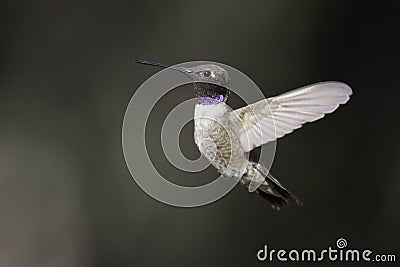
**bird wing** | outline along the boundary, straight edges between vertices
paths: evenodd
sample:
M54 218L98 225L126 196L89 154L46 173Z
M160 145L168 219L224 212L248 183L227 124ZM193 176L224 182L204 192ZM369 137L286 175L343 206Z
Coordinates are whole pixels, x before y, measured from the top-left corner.
M240 143L244 150L248 152L261 145L275 140L301 127L305 122L312 122L324 117L325 114L331 113L338 108L339 105L347 102L352 92L351 88L347 84L340 82L324 82L314 84L293 90L274 97L268 98L242 108L231 111L229 115L236 124Z

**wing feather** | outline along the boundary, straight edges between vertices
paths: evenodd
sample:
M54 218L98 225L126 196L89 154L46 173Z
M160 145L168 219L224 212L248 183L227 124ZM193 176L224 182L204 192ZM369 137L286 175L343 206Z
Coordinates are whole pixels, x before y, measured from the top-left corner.
M338 108L340 104L344 104L348 101L352 91L348 85L340 82L323 82L296 89L280 95L266 99L236 110L231 111L231 115L239 127L239 141L245 151L250 151L256 147L275 140L301 127L305 122L312 122L322 118L326 114L331 113Z

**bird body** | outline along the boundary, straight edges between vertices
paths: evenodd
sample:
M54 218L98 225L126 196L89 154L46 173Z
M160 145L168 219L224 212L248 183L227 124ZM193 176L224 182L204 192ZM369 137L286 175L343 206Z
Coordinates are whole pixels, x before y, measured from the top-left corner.
M240 179L244 172L247 164L247 159L245 155L245 152L239 143L235 126L227 115L232 110L225 102L221 102L215 105L208 105L196 104L194 118L194 140L200 151L221 174L232 179Z
M242 147L239 140L238 122L234 120L235 116L232 116L232 110L224 101L215 105L206 105L196 104L194 118L194 139L197 146L200 151L210 162L217 170L220 174L229 179L239 180L246 187L251 188L251 184L259 185L254 190L269 201L272 207L279 210L280 208L288 203L288 199L292 198L301 206L302 202L281 185L276 179L272 177L267 169L260 163L249 161L245 151Z

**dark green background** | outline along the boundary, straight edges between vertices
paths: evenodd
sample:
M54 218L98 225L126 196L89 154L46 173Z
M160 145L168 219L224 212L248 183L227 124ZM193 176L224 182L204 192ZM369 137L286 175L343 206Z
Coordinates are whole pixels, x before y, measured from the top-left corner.
M376 253L398 253L400 214L398 206L400 188L399 63L399 8L393 2L340 1L177 1L5 1L1 7L0 113L0 266L227 266L274 265L256 261L256 252L265 244L277 249L334 247L338 237L345 237L351 248L370 248ZM188 209L167 206L147 196L132 179L125 165L121 144L121 129L124 112L131 96L139 85L159 69L132 64L131 60L137 58L149 59L172 63L196 60L218 61L232 66L248 74L269 97L310 83L326 80L340 80L349 83L354 91L353 99L335 113L280 140L272 171L281 181L304 201L304 207L291 206L280 212L274 211L260 198L239 187L217 202L200 208ZM193 146L189 124L182 137L188 145ZM188 180L191 174L181 174Z

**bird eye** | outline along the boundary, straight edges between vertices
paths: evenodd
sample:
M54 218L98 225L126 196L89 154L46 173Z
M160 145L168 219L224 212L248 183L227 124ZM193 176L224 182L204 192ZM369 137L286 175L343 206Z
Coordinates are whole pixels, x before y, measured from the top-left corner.
M203 75L206 77L209 77L211 75L211 71L209 70L205 70L207 71L204 71Z

